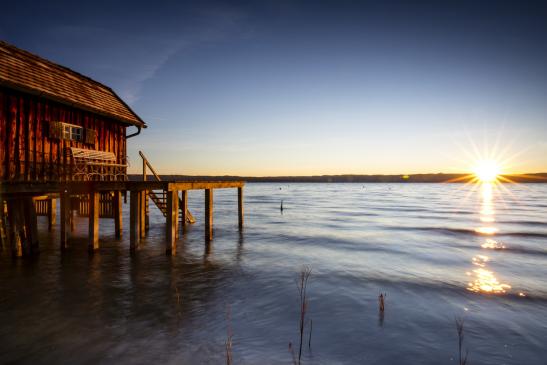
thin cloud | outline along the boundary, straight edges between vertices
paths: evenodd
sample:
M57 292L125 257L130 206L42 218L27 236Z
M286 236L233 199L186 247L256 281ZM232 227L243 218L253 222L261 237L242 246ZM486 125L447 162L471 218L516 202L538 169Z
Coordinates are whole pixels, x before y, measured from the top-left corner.
M209 9L201 14L202 18L196 26L181 25L179 29L157 29L150 33L144 32L140 33L130 32L125 29L78 25L57 25L45 30L47 39L55 41L64 54L57 55L53 60L73 68L102 82L111 87L125 100L130 104L137 102L140 97L144 84L155 76L169 61L175 55L197 45L208 42L222 41L226 36L236 34L243 37L249 32L240 32L238 27L239 21L244 18L244 14L239 11L228 9ZM185 19L181 17L180 23L185 25ZM44 44L40 47L51 47L51 44Z

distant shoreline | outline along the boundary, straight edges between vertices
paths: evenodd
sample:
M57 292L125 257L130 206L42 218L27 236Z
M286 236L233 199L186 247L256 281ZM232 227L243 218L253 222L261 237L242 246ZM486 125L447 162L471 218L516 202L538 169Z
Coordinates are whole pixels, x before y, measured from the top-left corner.
M202 176L180 175L161 175L162 180L195 181L231 181L242 180L247 182L268 183L376 183L467 183L473 181L473 176L468 174L453 174L437 173L439 174L379 175L326 175L304 176L266 176L262 177L242 176ZM547 173L535 173L529 174L503 175L499 181L505 183L547 183ZM129 174L129 180L142 180L142 175L136 174Z

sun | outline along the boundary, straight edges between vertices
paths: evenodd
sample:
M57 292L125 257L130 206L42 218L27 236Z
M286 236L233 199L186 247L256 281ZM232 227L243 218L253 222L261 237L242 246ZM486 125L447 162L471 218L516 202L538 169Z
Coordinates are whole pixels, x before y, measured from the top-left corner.
M501 170L500 165L496 161L488 159L478 161L473 169L473 172L478 180L481 182L493 182L497 180Z

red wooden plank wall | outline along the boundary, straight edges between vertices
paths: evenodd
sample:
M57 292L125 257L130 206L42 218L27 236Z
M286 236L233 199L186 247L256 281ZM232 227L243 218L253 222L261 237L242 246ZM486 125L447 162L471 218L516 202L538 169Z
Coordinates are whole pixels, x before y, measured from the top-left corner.
M125 133L126 125L122 124L111 119L35 96L4 88L0 88L0 181L55 181L63 179L63 173L68 162L66 151L68 147L75 147L113 152L117 157L117 163L122 164L126 163L125 154L126 148ZM96 131L97 137L94 144L49 138L49 124L52 120L81 126L87 129L92 129Z

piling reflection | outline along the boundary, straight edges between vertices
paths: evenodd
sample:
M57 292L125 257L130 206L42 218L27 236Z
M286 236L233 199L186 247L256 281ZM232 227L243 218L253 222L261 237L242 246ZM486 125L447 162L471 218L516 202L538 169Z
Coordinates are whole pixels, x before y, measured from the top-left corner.
M512 286L499 282L493 271L489 270L487 266L490 259L487 255L477 255L472 258L472 263L476 268L466 273L471 278L468 283L467 290L478 293L495 294L505 294ZM495 213L493 196L494 190L494 183L490 182L486 182L481 185L481 197L480 220L485 225L475 228L475 232L481 235L488 236L485 240L481 247L485 249L493 249L497 250L505 248L504 246L492 238L496 235L499 230L493 224L495 221Z

